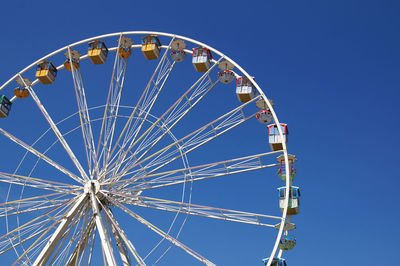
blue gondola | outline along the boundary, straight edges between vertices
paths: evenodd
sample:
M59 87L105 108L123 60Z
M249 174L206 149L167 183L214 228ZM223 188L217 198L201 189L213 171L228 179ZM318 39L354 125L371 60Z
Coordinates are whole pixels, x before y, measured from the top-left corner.
M288 206L287 213L289 215L294 215L299 213L299 209L300 201L299 202L300 195L300 191L299 187L293 186L290 187ZM278 188L279 194L279 198L280 208L283 212L283 210L285 206L285 201L286 187L282 187Z
M271 266L287 266L286 260L282 258L273 258L272 261ZM266 258L262 260L265 266L267 265L270 259L271 258Z
M12 103L6 96L2 95L0 97L0 118L4 118L7 117L11 109Z
M282 250L286 251L290 250L294 248L296 244L296 238L291 236L283 236L280 241L279 244L279 248Z

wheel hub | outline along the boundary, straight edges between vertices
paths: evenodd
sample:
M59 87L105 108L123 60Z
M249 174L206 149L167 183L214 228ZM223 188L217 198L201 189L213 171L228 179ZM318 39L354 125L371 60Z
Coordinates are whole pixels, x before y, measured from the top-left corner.
M96 180L89 180L84 186L84 192L87 193L91 193L89 192L93 191L95 195L99 193L99 192L102 187L98 181Z

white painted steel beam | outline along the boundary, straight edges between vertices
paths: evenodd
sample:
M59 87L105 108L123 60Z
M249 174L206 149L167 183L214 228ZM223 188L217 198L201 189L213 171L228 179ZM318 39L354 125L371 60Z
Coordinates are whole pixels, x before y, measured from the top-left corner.
M126 247L128 248L135 259L140 266L144 266L146 265L144 261L139 254L136 249L128 238L127 236L114 217L112 213L108 207L103 206L104 211L107 216L112 227L114 236L118 244L118 248L120 249L121 258L123 261L125 266L126 265L130 265L129 255L126 252Z
M100 212L98 200L94 192L94 187L92 187L89 193L92 205L92 207L96 223L98 233L99 233L100 238L102 245L103 250L108 264L110 266L115 266L116 264L112 246L108 237L106 229L103 223L102 218Z
M33 266L44 265L45 265L54 250L58 244L62 236L69 225L72 221L72 219L77 212L80 208L86 201L88 196L87 194L82 194L77 200L70 210L69 211L65 216L41 252L33 264Z

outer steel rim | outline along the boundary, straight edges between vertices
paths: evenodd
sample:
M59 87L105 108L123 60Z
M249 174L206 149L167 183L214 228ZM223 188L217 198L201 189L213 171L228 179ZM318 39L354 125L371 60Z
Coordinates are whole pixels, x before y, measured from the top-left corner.
M224 54L212 47L206 44L184 36L169 33L150 31L127 31L125 32L119 32L108 34L100 35L82 40L68 45L48 54L29 65L16 74L3 84L0 86L0 90L4 89L9 84L28 70L35 66L40 62L62 52L81 44L87 43L93 40L118 36L122 35L126 36L131 35L146 35L151 34L184 40L203 47L210 49L213 53L230 62L249 79L253 78L238 64L233 60ZM275 257L281 237L284 231L284 226L286 221L289 198L289 192L290 182L289 171L286 171L286 182L285 205L282 214L281 222L273 249L269 257L271 258ZM276 125L281 125L273 108L266 95L255 80L253 84L266 103L271 112ZM285 142L282 142L284 158L285 160L285 168L290 170L288 157L287 146ZM283 140L283 133L280 126L276 126L280 136ZM282 250L279 250L278 257L282 256ZM110 51L116 50L118 47L109 48ZM32 87L39 81L37 80L32 83ZM137 48L141 45L133 45L133 48ZM272 261L270 259L267 265L270 266ZM81 59L88 58L85 54ZM163 49L168 48L168 46L162 46ZM59 69L63 68L63 65L56 68ZM189 53L193 52L189 50L184 50ZM290 222L290 215L287 221ZM14 98L11 100L15 100L15 96Z

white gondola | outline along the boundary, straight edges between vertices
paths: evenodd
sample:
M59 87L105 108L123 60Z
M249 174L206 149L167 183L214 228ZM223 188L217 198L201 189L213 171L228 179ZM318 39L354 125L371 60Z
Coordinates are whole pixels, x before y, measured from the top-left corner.
M276 125L274 124L268 125L268 130L269 142L271 149L271 150L275 151L282 150L283 148L282 142L287 143L288 139L288 133L289 135L287 124L282 123L280 124L283 135L283 140L281 137L279 133L279 131Z
M251 81L246 77L239 77L236 82L236 93L239 101L242 102L247 102L254 98L257 94L253 85Z
M195 48L193 49L193 53L192 62L196 71L199 72L205 72L210 68L212 57L211 51L207 48L199 47L200 48Z

